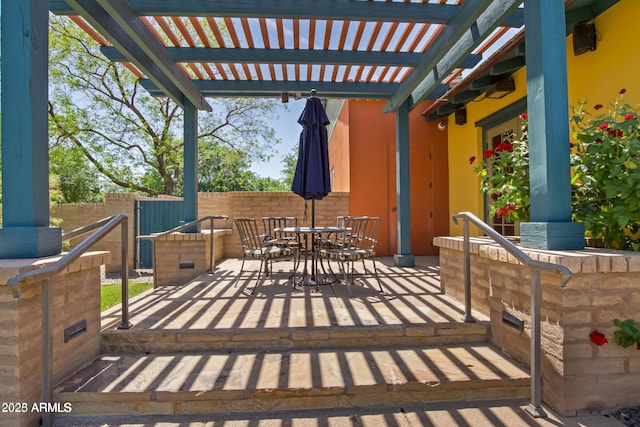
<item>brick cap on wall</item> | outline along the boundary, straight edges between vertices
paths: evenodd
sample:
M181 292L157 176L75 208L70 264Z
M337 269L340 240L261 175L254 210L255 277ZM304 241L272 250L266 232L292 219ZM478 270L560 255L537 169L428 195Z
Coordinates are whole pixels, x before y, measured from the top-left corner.
M530 249L519 247L523 252L534 260L558 264L565 266L575 273L618 272L640 272L640 253L636 252L598 248L587 248L580 250L563 251L559 250ZM520 264L518 260L506 250L489 238L481 237L470 237L470 250L472 254L476 254L483 258L516 264ZM458 235L453 237L435 237L433 241L434 246L463 252L463 237Z
M0 259L0 287L7 286L7 281L12 277L18 274L48 267L52 265L60 259L65 254L40 258L20 259ZM80 271L91 268L98 268L102 265L109 263L111 259L111 253L107 251L93 251L85 253L69 265L65 272L68 273ZM21 291L24 286L32 286L33 284L20 285Z

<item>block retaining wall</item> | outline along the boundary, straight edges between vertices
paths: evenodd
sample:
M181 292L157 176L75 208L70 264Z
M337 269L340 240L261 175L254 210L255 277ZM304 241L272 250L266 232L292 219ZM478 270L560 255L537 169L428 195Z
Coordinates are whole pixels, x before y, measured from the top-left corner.
M640 324L640 253L599 249L588 249L580 251L552 251L523 249L532 259L564 265L574 273L564 290L560 285L560 276L549 273L541 273L542 297L542 399L562 415L569 416L606 411L623 407L640 405L640 352L634 347L624 349L613 342L614 318L633 319ZM513 357L529 367L530 360L530 270L523 266L506 250L484 238L471 238L471 264L472 308L490 316L493 343ZM464 302L464 258L462 237L440 237L433 240L440 249L441 284L445 293ZM610 343L600 347L591 343L588 334L596 328L610 338ZM524 320L524 330L520 331L502 322L503 311Z
M20 298L14 301L13 292L6 282L12 277L23 272L44 268L56 262L60 256L34 259L0 260L0 374L0 401L7 403L27 404L28 411L16 411L0 413L0 425L5 426L35 427L40 425L41 413L32 410L34 404L41 402L42 376L41 331L41 281L20 284ZM48 284L53 292L53 363L54 383L58 382L88 363L99 353L101 341L100 294L100 266L109 261L109 252L90 252L83 255L57 276L53 277ZM64 330L85 321L86 328L65 341Z
M198 193L198 218L210 215L227 215L230 219L226 221L216 221L215 227L233 229L233 218L246 217L254 217L258 219L264 216L298 216L299 225L311 225L312 202L305 200L291 192L227 192L223 193ZM150 198L128 193L110 193L105 196L105 203L79 204L58 204L52 208L52 216L62 219L62 229L67 232L114 214L126 214L129 218L128 224L129 232L128 253L130 257L128 263L130 269L135 268L134 252L135 238L134 232L135 204L136 200L149 200ZM329 194L325 199L315 202L316 224L327 225L335 224L337 216L349 214L349 192L335 192ZM112 259L106 266L106 272L120 272L120 234L117 230L98 243L95 249L112 252ZM225 246L223 251L227 257L236 257L241 255L240 241L237 237L228 236L224 238ZM79 243L81 239L71 242L72 246Z

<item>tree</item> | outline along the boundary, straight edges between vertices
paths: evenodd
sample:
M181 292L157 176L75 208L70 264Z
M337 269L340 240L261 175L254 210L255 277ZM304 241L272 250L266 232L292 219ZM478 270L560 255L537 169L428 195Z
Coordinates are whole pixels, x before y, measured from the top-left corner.
M100 179L98 171L89 163L81 150L74 146L68 147L61 147L58 143L51 147L49 155L50 163L50 175L54 176L57 183L57 188L60 193L59 202L72 203L92 203L104 201L103 190L100 184Z
M281 172L284 177L282 181L287 190L291 190L293 180L295 172L298 156L299 149L299 145L295 145L291 152L285 156L281 162L282 166Z
M152 97L140 87L136 77L122 65L109 62L100 53L97 44L66 17L50 16L50 135L54 148L79 150L97 172L121 188L149 195L164 194L175 194L181 189L183 144L182 135L183 111L169 99ZM213 113L199 113L199 154L215 163L222 160L206 150L220 144L230 149L245 161L243 168L247 170L252 159L269 159L267 148L278 142L268 122L273 118L276 100L217 99L213 103Z
M214 141L205 141L202 154L199 158L198 168L199 188L201 191L212 192L243 191L253 190L252 183L255 179L255 175L249 170L250 162L247 155L243 153L239 153L227 146Z

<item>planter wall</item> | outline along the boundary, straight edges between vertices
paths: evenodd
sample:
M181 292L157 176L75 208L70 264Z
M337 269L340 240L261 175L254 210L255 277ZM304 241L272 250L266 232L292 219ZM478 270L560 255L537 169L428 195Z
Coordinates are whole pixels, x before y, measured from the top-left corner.
M565 265L574 273L565 290L560 288L560 275L542 273L542 349L543 401L565 416L599 412L640 404L640 352L635 347L624 349L613 342L599 348L590 342L588 334L596 328L612 338L614 329L613 318L640 320L640 253L600 249L588 249L581 251L523 250L533 259ZM492 340L494 344L527 366L530 362L530 270L522 266L506 250L484 238L471 238L471 257L472 307L490 316L492 328ZM434 244L440 247L441 282L444 292L460 300L464 300L463 253L462 237L441 237L434 239ZM505 314L524 321L524 330L518 330L509 322L502 321Z

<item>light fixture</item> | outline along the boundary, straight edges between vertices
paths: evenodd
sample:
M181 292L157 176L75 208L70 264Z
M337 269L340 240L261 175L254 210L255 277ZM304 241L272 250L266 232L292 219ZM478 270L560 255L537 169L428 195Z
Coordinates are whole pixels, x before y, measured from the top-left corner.
M575 25L573 31L573 46L574 56L577 56L587 52L596 50L596 33L595 24L587 22L581 22L576 24Z
M485 97L492 99L499 99L515 91L515 83L513 78L507 77L509 78L504 78L498 81L489 87L486 92Z
M465 125L467 121L467 113L466 108L463 107L456 110L454 114L455 122L456 125Z

